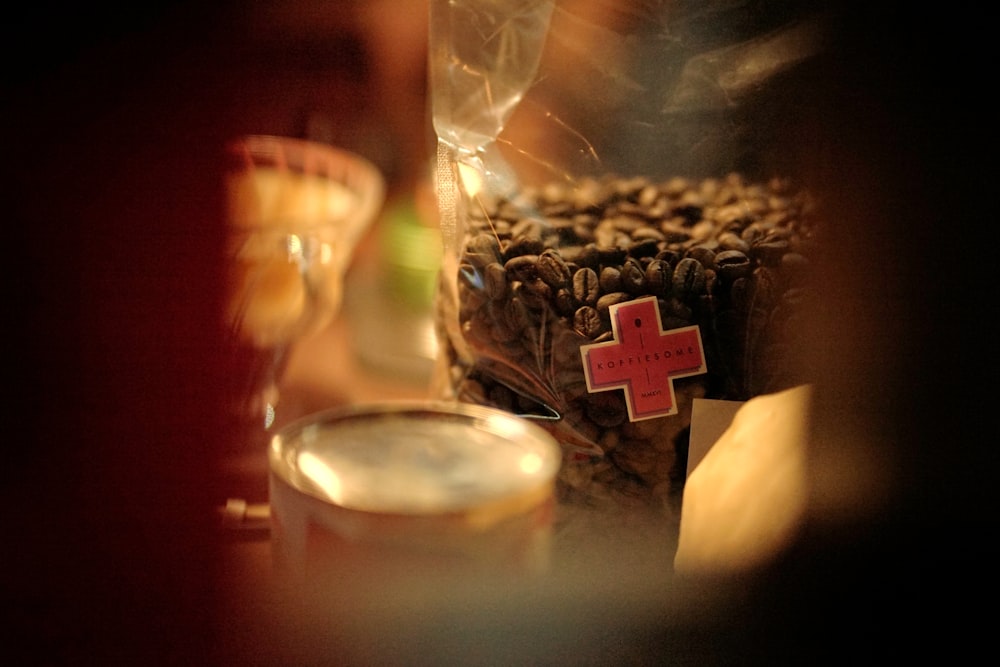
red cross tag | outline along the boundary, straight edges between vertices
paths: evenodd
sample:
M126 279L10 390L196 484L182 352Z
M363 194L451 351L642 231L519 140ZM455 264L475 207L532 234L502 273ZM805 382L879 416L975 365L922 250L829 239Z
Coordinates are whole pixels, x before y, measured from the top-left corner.
M614 340L582 346L581 352L589 392L605 391L620 388L624 388L630 420L635 421L676 414L677 410L673 380L707 372L699 327L691 326L663 331L656 297L647 297L609 307Z

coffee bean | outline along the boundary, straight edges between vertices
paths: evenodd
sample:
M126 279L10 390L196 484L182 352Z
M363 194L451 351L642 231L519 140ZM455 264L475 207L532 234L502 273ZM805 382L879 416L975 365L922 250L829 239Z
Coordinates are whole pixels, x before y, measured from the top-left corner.
M700 244L690 248L685 252L685 256L696 260L706 269L714 269L716 253L712 248L705 244Z
M646 227L633 233L632 238L636 240L627 247L627 255L634 258L653 257L660 251L660 244L664 242L663 235L655 229ZM655 234L655 237L649 237L648 234ZM641 238L646 235L648 238Z
M603 314L607 314L611 306L619 304L631 300L632 297L626 292L619 291L605 294L599 297L596 306L597 311Z
M600 290L604 293L617 292L623 289L621 270L618 266L606 266L601 271L599 275L599 282Z
M660 224L660 231L664 237L664 241L668 243L682 243L688 241L691 237L690 233L684 225L684 220L669 220Z
M779 264L783 256L789 251L790 245L787 239L779 238L769 238L765 237L765 239L751 244L750 254L761 264L768 266L775 266Z
M701 263L689 257L680 260L674 270L672 278L672 286L674 295L681 299L689 299L705 292L705 270Z
M508 281L515 281L534 280L537 276L537 270L538 254L526 254L515 256L505 262L503 266L508 276Z
M603 331L603 325L601 317L599 313L594 307L588 306L583 306L575 311L573 322L573 328L582 335L588 338L592 338Z
M592 306L596 304L600 291L599 278L596 272L592 268L584 267L577 270L573 276L573 294L575 298L579 303Z
M639 295L643 293L645 276L645 269L637 259L633 257L628 257L620 270L619 281L622 289L632 295Z
M620 267L627 255L627 251L623 248L615 247L617 248L598 248L598 258L599 266L615 266Z
M503 248L503 257L508 260L523 255L532 255L536 256L545 249L543 239L533 236L522 235L513 237Z
M727 232L720 235L718 239L719 248L723 251L739 251L745 255L749 253L750 249L750 245L743 240L738 234L731 232Z
M717 271L725 280L732 281L750 274L751 268L751 263L749 257L741 251L737 250L725 250L715 255L715 263Z
M654 259L646 266L643 279L646 292L652 295L665 297L669 295L672 284L672 277L673 271L669 263L662 259Z
M555 249L547 249L538 256L537 263L537 271L538 277L553 288L558 288L566 286L570 281L570 272L566 262L560 254Z

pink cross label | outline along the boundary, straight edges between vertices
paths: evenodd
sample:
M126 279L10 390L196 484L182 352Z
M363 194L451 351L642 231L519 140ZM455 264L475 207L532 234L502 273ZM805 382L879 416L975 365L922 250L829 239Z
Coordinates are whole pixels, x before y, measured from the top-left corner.
M673 385L674 379L707 373L699 327L691 326L663 331L656 297L646 297L609 307L614 340L582 346L581 351L588 389L593 392L624 388L630 420L635 421L676 414L678 410Z

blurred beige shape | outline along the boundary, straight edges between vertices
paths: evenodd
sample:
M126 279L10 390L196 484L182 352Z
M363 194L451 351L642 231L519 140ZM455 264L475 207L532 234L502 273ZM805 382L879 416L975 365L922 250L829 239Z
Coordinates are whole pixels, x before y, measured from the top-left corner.
M243 341L259 348L278 347L320 329L338 313L342 301L343 277L361 235L374 220L383 202L385 186L381 173L361 157L324 144L283 137L253 136L242 139L233 149L239 166L227 176L228 220L231 232L230 306L227 313L234 331Z
M675 558L675 568L678 573L729 574L748 570L764 565L789 544L804 518L808 498L806 477L808 420L812 387L806 385L776 393L755 397L740 407L730 425L689 476L684 489L678 548Z

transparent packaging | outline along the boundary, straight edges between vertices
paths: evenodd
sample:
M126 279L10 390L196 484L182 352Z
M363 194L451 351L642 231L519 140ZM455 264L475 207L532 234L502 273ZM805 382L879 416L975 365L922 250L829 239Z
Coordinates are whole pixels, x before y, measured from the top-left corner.
M807 382L810 374L799 362L798 313L809 298L810 258L822 241L817 202L808 189L810 123L815 114L814 71L826 47L829 20L820 3L501 0L431 1L430 67L433 123L438 140L437 186L444 251L435 311L441 349L434 388L442 396L493 406L536 419L554 434L564 449L559 495L564 504L663 511L676 517L684 476L693 399L744 400Z

